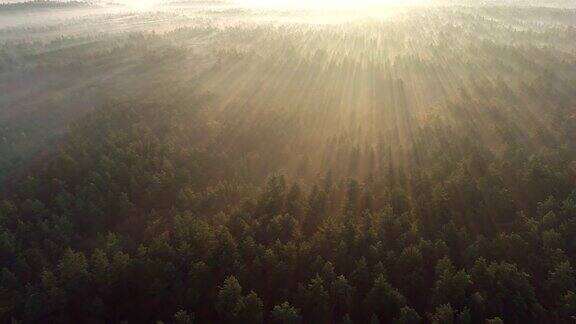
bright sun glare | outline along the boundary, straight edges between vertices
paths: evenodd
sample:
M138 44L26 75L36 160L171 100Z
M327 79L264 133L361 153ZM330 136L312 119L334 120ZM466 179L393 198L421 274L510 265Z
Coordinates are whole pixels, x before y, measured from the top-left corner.
M312 1L308 0L244 0L240 1L248 6L268 8L274 8L297 9L301 8L308 9L320 9L324 10L337 9L362 9L378 7L395 6L408 6L424 4L430 0L316 0Z
M124 0L122 2L134 9L148 9L152 7L160 2L159 0Z
M396 6L409 6L425 4L431 0L312 0L232 0L232 1L248 7L279 9L319 9L323 10L338 9L364 9L377 7ZM123 0L122 2L135 9L148 9L161 2L161 0Z

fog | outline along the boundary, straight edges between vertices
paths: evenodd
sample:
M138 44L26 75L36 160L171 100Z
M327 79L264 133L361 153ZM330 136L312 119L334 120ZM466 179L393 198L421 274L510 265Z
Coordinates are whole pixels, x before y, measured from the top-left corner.
M359 107L368 107L376 98L370 92L368 67L373 64L395 72L393 78L404 78L404 91L410 91L407 104L416 109L423 103L440 102L466 84L470 72L493 80L488 71L470 70L474 55L466 61L431 68L438 69L434 80L407 67L402 73L399 63L417 52L424 59L445 42L446 35L462 28L458 21L474 20L491 31L473 36L482 42L511 42L517 46L535 46L548 55L538 58L569 65L566 59L574 53L574 34L575 16L572 9L552 8L563 2L545 2L550 7L464 6L452 7L445 2L430 6L385 6L373 11L358 8L354 10L269 7L237 2L183 2L161 3L145 8L128 4L86 3L38 3L1 7L0 13L0 126L14 140L4 157L6 173L45 148L67 130L68 125L110 98L136 96L162 90L182 93L203 92L218 95L217 112L233 105L252 103L255 109L277 102L287 93L295 92L302 80L296 81L290 60L306 60L325 74L335 66L353 64L355 85L363 85L354 91L352 84L332 84L342 104L356 100ZM326 91L320 79L310 79L309 90L291 98L298 105L315 104L308 96ZM470 51L466 47L469 40L458 39L450 51ZM498 78L513 80L518 73L511 67ZM268 70L258 72L254 60L273 64ZM420 27L411 23L426 16L426 23ZM445 26L443 19L456 22L453 27ZM391 31L409 38L400 39L386 31ZM570 72L558 66L560 74ZM364 44L361 48L351 45L357 42ZM404 133L408 124L399 128ZM436 40L433 44L426 35ZM381 63L373 62L380 57Z

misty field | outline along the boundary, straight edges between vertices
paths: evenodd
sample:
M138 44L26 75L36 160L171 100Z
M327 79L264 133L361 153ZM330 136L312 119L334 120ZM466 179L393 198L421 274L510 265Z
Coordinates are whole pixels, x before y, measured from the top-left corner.
M568 0L483 2L445 0L409 5L398 2L372 7L318 5L306 8L252 5L237 2L203 1L140 5L42 1L0 5L0 321L11 323L574 323L576 314L576 208L576 5Z

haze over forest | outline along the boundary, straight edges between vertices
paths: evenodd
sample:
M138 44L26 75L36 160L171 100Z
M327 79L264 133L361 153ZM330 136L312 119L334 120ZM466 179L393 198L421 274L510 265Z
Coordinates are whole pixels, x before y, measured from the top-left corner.
M576 0L387 0L87 1L0 1L0 323L439 323L572 323L576 322L576 17Z

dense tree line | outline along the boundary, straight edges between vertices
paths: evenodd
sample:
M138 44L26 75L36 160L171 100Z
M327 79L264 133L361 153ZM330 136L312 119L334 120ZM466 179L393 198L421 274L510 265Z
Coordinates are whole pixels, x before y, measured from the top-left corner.
M41 0L31 0L33 1L12 2L4 3L0 4L0 12L5 11L10 12L19 11L45 9L71 9L86 8L95 7L92 3L84 1L63 1Z
M261 184L247 176L240 160L232 158L219 145L221 134L205 120L204 105L209 99L199 99L193 106L134 103L112 105L87 117L70 132L60 150L39 170L29 173L2 203L2 266L1 293L5 315L26 321L87 322L111 321L222 322L380 322L417 323L421 321L469 323L500 320L511 323L571 321L575 311L574 228L576 221L576 194L573 190L574 170L570 168L574 153L566 150L572 139L531 152L511 144L501 158L475 147L465 135L452 139L454 145L463 145L458 155L446 149L422 158L431 169L444 168L437 174L415 164L412 169L375 171L364 179L329 172L303 178L274 175ZM435 125L436 135L427 134L429 151L441 144L448 125Z

